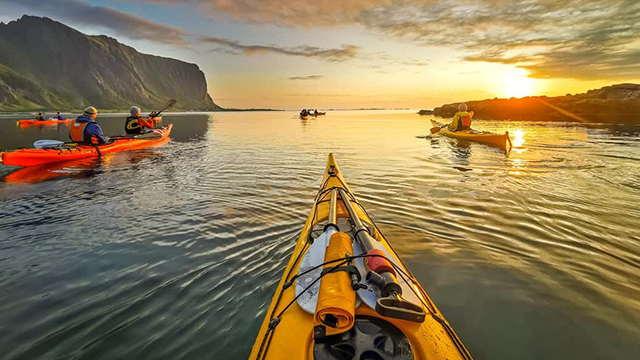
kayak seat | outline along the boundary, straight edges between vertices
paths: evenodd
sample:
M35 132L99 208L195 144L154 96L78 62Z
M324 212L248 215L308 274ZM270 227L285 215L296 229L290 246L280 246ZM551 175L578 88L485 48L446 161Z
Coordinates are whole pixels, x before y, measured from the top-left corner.
M313 355L315 360L356 359L370 359L403 360L414 359L414 354L408 339L399 329L392 324L382 319L368 316L356 316L354 325L350 330L343 333L316 339L314 343Z

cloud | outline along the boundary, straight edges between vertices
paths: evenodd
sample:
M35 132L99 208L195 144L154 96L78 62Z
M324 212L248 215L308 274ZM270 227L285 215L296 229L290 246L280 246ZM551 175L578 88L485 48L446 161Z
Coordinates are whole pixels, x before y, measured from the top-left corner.
M360 48L353 45L346 45L337 49L326 49L310 46L286 47L280 47L273 45L245 45L235 41L218 37L204 36L199 38L200 42L219 45L226 49L229 54L239 55L241 54L249 56L253 55L270 54L268 53L292 56L297 56L309 58L314 58L325 61L334 62L342 62L350 60L356 57ZM219 52L224 51L216 47L213 51Z
M531 76L540 78L557 77L583 79L638 79L638 51L640 44L640 1L634 0L364 0L188 0L188 6L198 5L201 13L217 18L222 15L237 21L259 24L270 24L288 27L307 27L357 25L385 36L394 36L410 40L420 45L449 47L462 51L464 60L474 62L484 61L522 67L530 72ZM148 2L169 5L169 0L142 0Z
M306 76L296 76L290 77L287 79L292 80L302 80L306 81L311 80L316 80L320 79L324 77L323 75L310 75Z
M544 0L530 0L504 1L498 4L487 1L443 1L414 1L393 4L367 10L362 13L359 21L366 26L386 34L409 39L420 44L446 46L464 51L463 61L486 62L513 65L528 70L532 78L571 78L583 80L627 80L640 78L640 2L627 0L570 0L561 2Z
M4 5L9 6L17 10L29 13L52 17L56 20L60 20L72 27L78 24L86 26L101 27L108 29L116 34L133 39L148 40L180 47L187 46L186 34L184 30L151 21L145 18L129 14L107 7L91 5L83 1L75 0L0 0L0 8Z
M495 53L496 52L486 52L483 53L466 56L463 59L467 61L474 62L481 62L496 63L508 65L528 63L534 59L524 56L505 57Z
M415 66L419 67L423 67L428 65L428 61L408 60L406 61L400 61L396 63L399 65L409 67Z
M185 47L194 42L200 42L221 45L209 51L225 54L236 55L254 55L270 53L292 56L297 56L317 59L330 62L342 62L350 60L356 57L360 48L352 45L346 45L339 48L331 48L327 49L311 46L287 47L280 47L273 45L244 45L238 42L218 37L205 36L199 37L182 29L154 22L149 20L107 7L91 5L82 0L0 0L0 5L10 6L17 11L25 12L47 16L66 22L69 26L80 25L105 28L117 34L133 39L147 40L180 47ZM170 1L155 0L147 1L167 5L176 3ZM196 0L192 0L185 2L192 4L203 2Z
M242 53L238 51L231 49L219 47L216 47L209 50L209 52L222 54L229 55L242 55Z
M395 57L384 51L377 51L379 52L372 53L362 56L362 58L366 59L367 63L366 67L370 69L376 70L377 73L386 74L388 73L387 69L393 69L393 71L406 70L415 70L415 68L422 68L428 66L429 62L429 59L419 60L405 57Z
M343 93L289 93L284 96L293 97L312 97L316 98L320 97L333 98L374 98L378 96L376 95L353 94Z
M198 6L200 11L213 17L225 16L248 23L259 24L272 24L293 27L305 27L330 26L354 23L361 11L365 10L378 3L390 3L392 0L343 0L339 1L329 0L240 0L187 0L179 5ZM122 0L124 1L137 2L141 1L164 5L177 5L178 2L169 0Z
M120 0L135 2L143 1L166 6L197 6L200 12L214 18L225 18L253 24L269 24L293 28L306 27L361 26L369 32L406 39L422 46L436 46L452 48L462 52L462 60L470 62L488 62L520 67L527 70L533 78L572 78L584 80L637 80L640 76L640 1L634 0L344 0L187 0L180 2L165 0ZM154 22L106 7L92 5L80 0L0 0L0 5L9 4L62 19L72 26L76 23L89 26L100 26L133 39L144 39L179 46L198 40L181 29ZM235 41L217 37L206 37L201 40L218 46L210 51L236 55L252 55L269 53L310 58L333 62L343 62L357 57L361 49L353 45L327 49L309 46L283 47L272 45L245 45Z

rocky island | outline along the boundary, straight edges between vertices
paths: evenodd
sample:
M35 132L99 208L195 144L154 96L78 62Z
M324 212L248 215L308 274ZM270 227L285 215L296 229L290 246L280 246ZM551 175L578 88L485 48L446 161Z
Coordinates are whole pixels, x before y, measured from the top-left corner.
M91 105L103 110L121 110L135 104L147 109L156 108L171 98L178 100L175 110L193 110L204 111L221 110L208 94L205 76L197 65L169 58L144 54L107 36L89 36L51 19L24 15L20 20L0 24L0 111L78 110Z
M479 119L526 121L576 121L592 123L640 124L640 84L625 83L608 86L581 94L552 97L543 96L505 99L492 99L466 102L469 108L475 112L474 118ZM457 109L458 103L453 103L434 108L432 114L442 117L453 117Z

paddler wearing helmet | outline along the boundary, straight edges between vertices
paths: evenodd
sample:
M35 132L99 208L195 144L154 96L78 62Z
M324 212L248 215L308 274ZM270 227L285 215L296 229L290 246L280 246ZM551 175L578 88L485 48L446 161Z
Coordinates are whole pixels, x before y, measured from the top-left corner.
M125 130L127 134L141 134L145 132L145 128L154 129L154 124L141 116L141 109L136 106L132 106L130 109L131 116L127 117L125 121Z
M468 108L466 103L461 103L458 107L458 112L454 116L452 122L448 125L448 129L452 131L456 131L469 130L471 126L471 120L475 112L471 111L467 112Z
M109 144L112 142L109 138L104 135L100 126L95 122L98 112L95 107L89 106L83 111L83 115L77 118L71 126L70 129L70 137L71 141L79 143L98 145Z

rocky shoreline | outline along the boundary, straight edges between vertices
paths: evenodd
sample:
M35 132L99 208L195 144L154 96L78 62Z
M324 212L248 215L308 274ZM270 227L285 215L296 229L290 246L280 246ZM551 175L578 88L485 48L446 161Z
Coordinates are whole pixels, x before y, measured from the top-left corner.
M474 119L525 121L575 121L591 123L640 124L640 84L630 84L626 83L608 86L581 94L552 97L545 96L503 99L492 99L466 102L469 108L475 112ZM418 113L426 115L430 113L436 116L447 118L453 116L457 110L458 103L451 103L434 108L433 111L422 110Z

